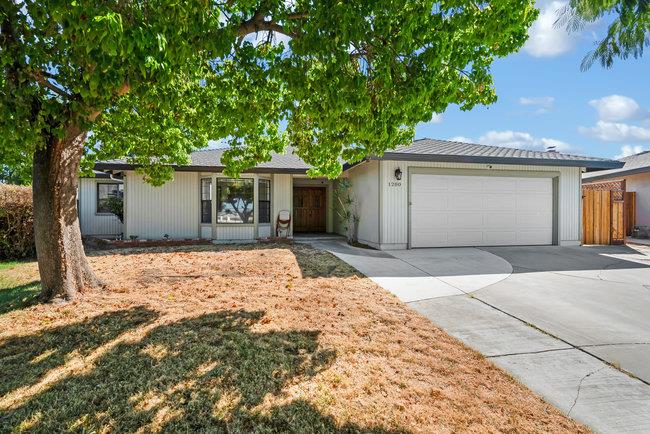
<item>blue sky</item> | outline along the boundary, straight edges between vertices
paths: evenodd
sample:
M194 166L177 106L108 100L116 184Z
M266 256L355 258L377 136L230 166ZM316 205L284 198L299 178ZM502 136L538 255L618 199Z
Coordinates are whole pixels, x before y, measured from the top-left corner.
M650 149L650 58L635 59L617 60L612 69L604 69L596 63L586 72L580 72L581 59L592 48L595 38L606 30L606 22L597 23L578 33L570 34L553 26L557 10L565 3L544 1L537 4L541 11L540 16L529 32L531 38L520 52L496 61L492 69L499 101L489 107L478 106L467 113L452 105L440 116L434 116L431 122L420 124L416 130L416 138L458 139L472 142L542 150L552 144L560 151L602 157L617 157Z

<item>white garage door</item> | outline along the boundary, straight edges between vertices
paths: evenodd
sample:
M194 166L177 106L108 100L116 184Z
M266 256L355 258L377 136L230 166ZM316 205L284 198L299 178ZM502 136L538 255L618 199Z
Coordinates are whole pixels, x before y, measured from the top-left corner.
M553 225L553 188L552 178L466 176L418 174L411 175L410 242L411 247L476 246L517 245L543 245L552 243Z

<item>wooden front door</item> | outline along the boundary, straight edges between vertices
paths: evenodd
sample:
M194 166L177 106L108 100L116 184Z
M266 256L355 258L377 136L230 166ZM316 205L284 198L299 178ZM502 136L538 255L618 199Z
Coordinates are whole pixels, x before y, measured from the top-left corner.
M325 232L326 226L325 199L326 201L325 188L317 187L294 187L293 192L293 205L294 227L294 232Z

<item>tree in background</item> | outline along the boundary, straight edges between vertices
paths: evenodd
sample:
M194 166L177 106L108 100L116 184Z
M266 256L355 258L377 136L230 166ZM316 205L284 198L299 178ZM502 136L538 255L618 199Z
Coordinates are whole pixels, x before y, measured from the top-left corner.
M606 1L584 0L572 0L562 11L555 25L566 27L568 31L574 31L582 29L588 23L592 23L611 15L615 16L613 22L609 25L606 36L596 43L596 48L585 56L581 64L582 71L589 69L597 60L604 68L610 68L616 58L626 59L631 56L639 59L643 54L644 48L650 45L650 0L620 0Z
M43 298L72 298L80 291L100 284L84 256L75 201L80 164L88 170L96 159L125 157L155 186L173 178L172 164L187 164L189 152L207 145L208 139L226 139L231 148L223 156L227 174L234 175L269 158L291 142L299 156L314 167L309 174L334 177L341 172L340 158L353 162L412 140L414 127L454 103L465 109L497 100L489 67L495 58L517 51L527 39L527 29L538 14L531 0L494 0L488 3L462 0L441 3L433 0L392 1L284 0L160 0L136 1L56 0L0 0L0 62L3 72L0 81L0 165L20 155L32 155L35 234Z

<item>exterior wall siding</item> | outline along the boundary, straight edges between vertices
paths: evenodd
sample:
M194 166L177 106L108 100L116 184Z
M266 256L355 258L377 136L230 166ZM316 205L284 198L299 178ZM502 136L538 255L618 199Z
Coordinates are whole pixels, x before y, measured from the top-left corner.
M401 248L406 248L408 243L408 167L467 169L496 170L529 171L536 172L551 171L560 173L558 189L558 227L559 235L558 240L561 245L576 245L580 243L581 233L581 172L579 167L566 167L519 165L493 165L461 163L414 162L407 161L380 161L380 196L381 215L380 228L381 232L380 243L382 249ZM395 181L394 172L398 167L403 172L402 181Z
M245 240L250 240L255 239L255 229L254 225L246 225L242 224L230 225L219 225L218 223L217 228L216 239L222 241Z
M127 222L127 230L126 237L135 235L142 239L162 239L166 233L169 237L179 239L200 237L200 212L199 173L193 172L175 172L173 181L168 182L158 188L143 181L143 176L129 170L126 175L127 180L125 217Z
M375 160L371 160L349 170L347 174L351 182L353 192L358 204L357 212L359 213L358 240L362 243L377 247L380 241L379 232L379 185L378 181L379 173L379 161Z
M120 235L123 231L123 225L115 215L109 214L96 214L97 188L97 183L119 183L119 182L103 178L80 178L79 182L78 201L78 212L81 232L83 235L104 236L108 236L112 237Z
M271 206L272 210L271 219L271 231L274 236L275 234L275 228L278 215L281 210L287 210L291 213L292 221L290 232L291 237L293 233L293 212L292 207L293 203L292 199L293 193L292 182L292 175L288 174L274 174L272 177L272 183L271 187L272 191L272 201Z
M644 174L631 175L624 178L626 181L626 191L636 192L636 224L640 226L650 226L650 173L642 173Z

